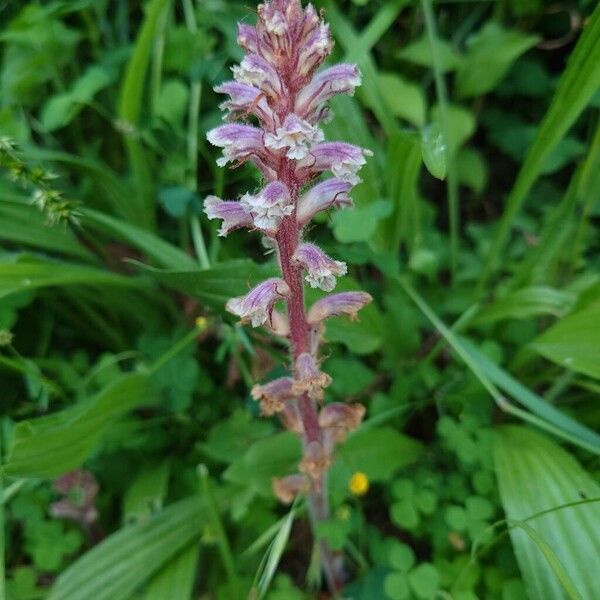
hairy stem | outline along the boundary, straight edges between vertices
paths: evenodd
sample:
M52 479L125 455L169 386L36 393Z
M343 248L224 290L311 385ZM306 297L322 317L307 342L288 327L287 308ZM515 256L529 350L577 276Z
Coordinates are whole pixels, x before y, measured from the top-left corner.
M283 220L276 238L280 265L283 277L290 289L290 293L287 302L288 316L290 328L291 358L294 365L299 355L305 352L310 352L310 327L306 318L301 268L293 264L292 257L298 245L301 236L295 213ZM329 508L325 476L321 476L318 480L313 480L309 497L309 508L311 524L315 538L317 524L329 518ZM312 442L321 442L322 438L315 401L304 394L298 399L298 407L303 427L304 446ZM335 594L342 581L342 577L333 553L325 542L321 541L318 543L321 565L331 592ZM291 192L295 206L298 198L298 186L291 175L289 169L284 168L280 176Z

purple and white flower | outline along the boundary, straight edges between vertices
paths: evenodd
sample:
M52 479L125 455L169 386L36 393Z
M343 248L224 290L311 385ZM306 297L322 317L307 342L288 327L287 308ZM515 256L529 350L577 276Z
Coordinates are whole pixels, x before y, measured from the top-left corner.
M215 219L221 219L223 222L218 233L219 236L225 236L231 231L244 227L252 227L253 223L252 217L244 208L239 201L225 201L215 196L211 195L206 198L204 202L204 212L210 220Z
M301 90L296 99L296 110L298 114L303 115L309 120L312 120L310 116L319 111L321 105L335 95L342 93L353 95L355 88L361 84L361 75L357 66L349 64L339 64L326 69L316 74L308 85Z
M335 316L348 315L351 319L355 319L359 310L372 301L371 295L365 292L359 291L343 292L330 295L320 299L313 304L308 313L307 319L310 324L317 324L330 317Z
M228 301L226 305L226 309L233 314L237 315L244 322L250 321L253 327L257 327L267 322L273 309L275 302L289 295L290 289L283 279L277 278L270 278L256 286L249 293L244 296L233 298Z
M263 93L257 88L251 85L233 80L225 82L213 88L215 92L229 95L230 99L223 102L219 105L219 109L229 111L228 118L234 118L238 115L245 116L252 114L256 116L267 126L272 128L274 125L274 115L273 111L269 106Z
M272 234L276 231L284 217L292 214L294 208L288 188L280 182L272 182L265 187L258 195L252 195L247 193L240 199L240 203L249 214L251 214L255 226L259 229Z
M271 416L283 411L285 406L284 402L295 397L292 391L294 380L290 377L282 377L271 381L263 385L254 385L251 391L251 395L253 399L260 402L261 414L265 416Z
M309 153L311 145L321 142L324 138L323 132L317 127L302 119L294 114L290 114L286 118L282 126L278 127L274 133L266 133L264 137L265 146L273 150L277 150L287 148L286 157L298 160L305 158Z
M249 125L237 124L227 124L210 130L207 134L208 141L215 146L223 148L223 157L217 160L218 166L224 166L229 162L238 160L242 161L253 155L261 156L265 150L263 142L263 133L261 129Z
M293 261L301 265L306 271L305 280L314 288L319 288L330 293L335 287L336 283L336 278L347 273L347 267L345 263L331 258L326 254L316 245L309 243L304 243L298 246L292 257Z
M298 170L305 168L310 172L317 173L330 170L335 177L355 185L362 182L357 173L366 163L365 156L372 156L372 152L354 145L341 142L329 142L316 145L311 148L310 155L298 164Z
M303 226L310 221L315 214L333 207L349 207L353 206L352 199L347 195L353 186L350 182L335 178L330 178L317 184L310 189L299 199L297 207L297 220L299 225Z
M299 70L299 74L303 76L309 76L323 61L331 52L333 47L333 43L328 24L322 23L315 27L306 37L304 43L300 46L300 50L298 60Z
M331 377L327 374L321 371L312 355L308 353L301 353L296 360L296 375L292 390L297 395L307 394L309 398L319 401L323 400L323 389L329 386L331 382Z
M282 88L278 73L270 63L264 58L257 54L247 54L239 65L232 68L234 79L240 82L255 86L270 96L276 96L282 92Z

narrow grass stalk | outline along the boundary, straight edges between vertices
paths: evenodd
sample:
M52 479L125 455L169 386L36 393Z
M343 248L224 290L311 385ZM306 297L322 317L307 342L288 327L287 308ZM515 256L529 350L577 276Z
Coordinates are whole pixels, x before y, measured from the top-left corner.
M421 0L427 34L431 50L435 85L439 107L440 123L446 149L448 206L450 230L451 270L453 282L455 278L458 260L459 238L459 207L458 184L455 155L455 150L450 143L449 134L450 130L448 116L448 96L437 45L437 30L435 18L430 0Z

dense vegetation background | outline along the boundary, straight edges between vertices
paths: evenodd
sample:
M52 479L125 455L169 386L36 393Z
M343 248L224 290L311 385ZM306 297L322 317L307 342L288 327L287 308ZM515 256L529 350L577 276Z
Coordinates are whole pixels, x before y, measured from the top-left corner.
M360 64L364 81L355 98L336 98L328 134L374 151L354 196L356 210L333 213L311 231L321 245L351 265L350 287L366 288L376 299L356 322L331 322L326 370L334 377L328 399L361 401L368 408L366 424L341 447L331 475L333 517L318 533L346 555L348 583L344 596L359 599L596 599L600 557L599 452L600 296L598 219L600 215L600 9L587 0L549 5L541 0L456 1L346 0L321 2L336 40L335 58ZM311 538L302 503L282 508L271 495L270 478L291 472L300 455L296 440L261 418L248 390L254 382L283 371L286 350L262 332L242 328L223 312L224 302L273 269L272 257L252 235L221 239L201 211L201 199L211 193L230 198L259 184L252 169L219 169L204 136L221 118L212 86L229 77L229 66L242 56L235 42L236 21L254 21L253 2L173 0L0 1L0 344L2 491L0 516L6 576L0 574L0 596L18 600L172 600L248 597L290 600L318 597L318 569L311 562Z

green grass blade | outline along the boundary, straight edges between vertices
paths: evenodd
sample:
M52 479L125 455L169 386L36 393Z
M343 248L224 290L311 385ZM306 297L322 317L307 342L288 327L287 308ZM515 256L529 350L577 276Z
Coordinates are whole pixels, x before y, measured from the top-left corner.
M126 131L125 136L125 142L137 188L137 194L130 199L135 205L138 224L143 227L152 229L154 225L154 198L152 174L147 154L139 138L138 130L144 98L144 89L156 32L164 12L170 4L170 0L152 0L148 6L145 18L135 44L133 54L127 66L120 92L120 101L118 107L118 115L121 120Z
M508 197L496 236L488 253L478 286L479 295L500 261L501 254L515 219L533 185L541 173L548 157L587 105L600 86L600 3L591 16L569 60L558 87L534 141L520 170L515 183Z

